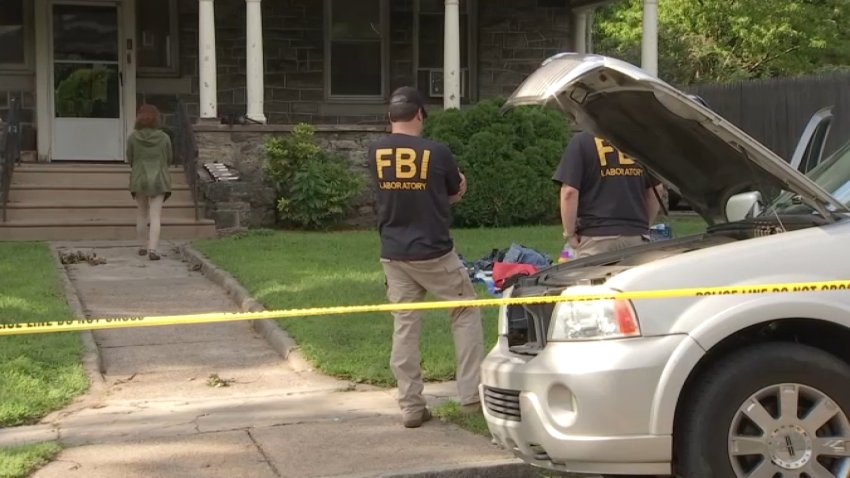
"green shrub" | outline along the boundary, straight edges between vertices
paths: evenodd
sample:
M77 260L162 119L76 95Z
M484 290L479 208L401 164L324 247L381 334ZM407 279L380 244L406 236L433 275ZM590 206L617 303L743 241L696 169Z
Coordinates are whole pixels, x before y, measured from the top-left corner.
M270 138L265 145L267 154L266 171L267 177L272 181L278 192L277 210L281 219L287 224L308 229L325 229L336 225L346 217L355 198L359 195L364 184L363 178L352 173L345 159L322 150L315 142L313 128L306 124L298 124L290 136Z
M512 109L503 115L500 111L504 99L485 100L473 107L463 110L450 110L433 114L426 123L424 136L445 143L449 146L468 181L468 191L463 200L453 208L455 225L467 227L524 225L554 222L558 219L557 187L551 179L566 145L569 135L567 121L560 113L535 107L523 107Z

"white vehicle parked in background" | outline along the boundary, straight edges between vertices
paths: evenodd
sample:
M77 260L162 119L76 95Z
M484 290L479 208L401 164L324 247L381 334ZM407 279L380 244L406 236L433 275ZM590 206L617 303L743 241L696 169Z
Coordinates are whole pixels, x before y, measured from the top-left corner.
M496 440L531 464L550 469L592 474L673 475L689 478L850 477L850 291L839 291L709 296L661 299L577 301L548 305L512 306L500 310L498 343L484 361L481 394L486 421ZM562 264L518 281L508 294L513 297L766 284L850 279L850 145L845 146L804 175L724 119L671 86L629 64L597 55L562 54L549 59L518 88L505 106L547 105L556 107L641 162L672 187L710 224L706 234L658 242ZM820 160L829 115L821 115L801 140L800 153L808 164Z

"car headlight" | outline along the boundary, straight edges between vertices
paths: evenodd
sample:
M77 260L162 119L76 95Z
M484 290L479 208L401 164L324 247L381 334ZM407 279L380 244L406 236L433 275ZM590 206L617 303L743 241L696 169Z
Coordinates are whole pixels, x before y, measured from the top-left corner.
M548 336L550 341L598 340L640 336L640 328L634 309L629 301L610 299L586 300L579 299L575 301L560 302L556 304L551 318ZM574 287L562 292L561 296L569 296L579 294L616 294L613 290L594 287Z

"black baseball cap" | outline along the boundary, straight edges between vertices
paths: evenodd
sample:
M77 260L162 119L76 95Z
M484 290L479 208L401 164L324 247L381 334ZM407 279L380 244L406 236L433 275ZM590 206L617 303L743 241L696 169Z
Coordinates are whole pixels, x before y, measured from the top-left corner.
M418 110L422 111L423 121L427 116L424 99L421 94L416 88L408 86L397 88L391 95L388 111L391 120L395 121L399 119L405 120L410 119L414 116Z

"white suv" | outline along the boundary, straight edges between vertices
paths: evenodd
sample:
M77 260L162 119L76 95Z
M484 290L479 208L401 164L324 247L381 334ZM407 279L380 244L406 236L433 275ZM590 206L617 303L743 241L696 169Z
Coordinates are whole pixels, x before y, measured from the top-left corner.
M549 305L511 306L500 310L498 343L484 360L481 396L488 427L497 441L533 465L556 470L593 474L674 475L689 478L849 477L850 468L850 292L838 290L783 294L721 295L664 299L578 301ZM520 280L508 293L513 297L687 288L850 279L850 146L844 147L809 171L808 177L703 105L633 65L597 55L562 54L548 60L517 89L505 107L529 104L555 106L642 163L677 192L710 224L705 234L654 243L562 264ZM823 142L823 122L809 129L798 150L818 162Z

